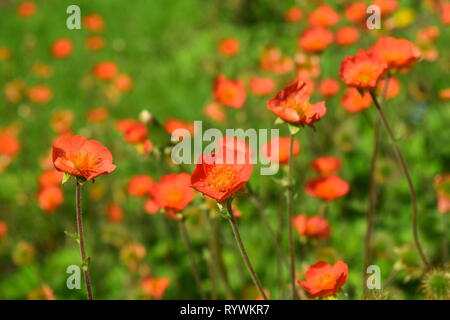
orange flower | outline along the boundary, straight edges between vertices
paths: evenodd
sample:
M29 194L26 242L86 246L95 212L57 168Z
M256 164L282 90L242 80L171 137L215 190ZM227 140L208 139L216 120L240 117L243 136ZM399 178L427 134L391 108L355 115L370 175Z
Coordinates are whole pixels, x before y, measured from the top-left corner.
M273 79L265 77L252 77L249 82L250 89L254 95L259 96L263 96L271 94L275 89L276 85Z
M428 26L423 28L418 31L416 37L418 42L422 44L427 44L431 43L435 41L439 38L440 34L440 31L438 27L434 26Z
M339 22L339 16L336 12L331 6L327 5L321 5L314 11L309 15L309 23L312 25L316 25L326 27L332 26Z
M93 72L95 77L101 80L109 80L115 77L118 71L117 65L113 62L108 61L104 61L99 63L94 67Z
M159 300L163 298L165 292L170 283L170 278L166 277L148 277L141 281L141 287L145 294L149 296L151 298Z
M56 300L52 288L45 284L40 288L35 290L30 291L28 294L27 300Z
M172 118L165 120L164 126L165 130L171 135L178 129L184 129L188 131L190 135L194 135L194 124L191 122L183 121L179 119ZM181 138L183 137L178 137Z
M11 52L8 48L2 47L0 47L0 61L4 61L8 60L11 56Z
M359 38L359 34L358 30L354 27L350 26L346 26L348 27L343 27L337 30L336 33L336 43L339 45L343 46L347 46L352 44L356 42Z
M93 179L101 175L110 173L117 167L112 164L112 156L109 150L98 142L94 140L87 140L81 136L77 135L75 136L63 136L56 139L52 147L52 158L55 168L58 170L74 176L89 180Z
M341 178L335 175L330 175L312 179L308 181L305 187L306 192L310 195L326 201L331 201L344 196L349 192L350 188L349 184Z
M218 122L222 122L226 120L226 114L223 109L222 106L217 103L212 102L214 103L210 103L204 107L204 114L211 119Z
M277 74L285 74L291 71L294 67L294 63L292 59L287 56L283 56L281 50L278 48L273 47L269 47L264 50L261 56L260 61L260 66L262 70L270 72Z
M374 0L373 5L376 5L380 7L381 14L384 16L393 12L398 8L398 1L396 0Z
M153 185L153 180L149 175L141 174L143 175L138 175L131 178L128 184L127 189L128 193L130 196L139 197L147 195L149 195Z
M41 188L52 186L60 185L63 179L63 173L57 170L53 169L52 170L48 170L41 174L38 181Z
M110 203L107 207L107 214L109 221L115 223L119 222L123 220L123 216L124 214L122 208L118 205L114 203Z
M369 49L370 53L377 57L386 63L389 69L396 69L408 67L410 66L419 59L421 55L419 50L415 47L413 43L408 40L404 39L399 39L392 37L385 37L379 39L374 46Z
M338 81L334 79L330 78L326 78L328 79L324 79L320 84L320 88L319 89L322 95L326 97L331 97L335 95L339 91L340 87L340 85Z
M387 67L386 63L375 56L362 49L360 49L355 56L347 56L341 64L340 71L340 77L344 83L351 87L354 87L362 89L374 89L376 86L379 80L385 72Z
M87 121L92 122L101 122L107 119L108 115L108 111L107 109L103 107L98 107L100 108L95 108L87 111L87 116L86 114Z
M85 26L89 31L98 32L102 31L104 28L104 21L102 16L96 13L95 13L87 15L84 19L84 24Z
M153 199L159 208L163 208L169 216L173 216L174 213L181 211L192 201L195 195L194 191L190 186L190 175L186 173L181 173L179 174L170 174L163 176L159 183L154 183L150 193Z
M326 175L334 172L339 170L341 167L342 163L340 159L335 157L329 156L325 156L323 157L319 157L315 159L312 161L311 166L316 172L322 174Z
M450 212L450 174L442 174L437 176L436 176L434 180L434 185L437 191L438 209L439 212L443 214L448 213Z
M450 88L444 88L439 91L439 97L443 100L450 100Z
M48 86L44 85L37 85L28 89L28 98L32 101L39 104L46 104L51 100L53 96L52 91Z
M191 176L191 184L193 188L218 202L222 202L232 196L242 188L246 184L250 177L253 169L253 164L249 162L250 153L246 146L238 140L236 146L232 150L231 145L233 145L229 139L224 139L215 152L208 154L201 154L200 160Z
M65 109L67 110L55 110L52 115L51 124L52 128L58 135L67 134L71 132L71 128L74 117L73 111Z
M348 5L345 9L345 15L348 20L352 22L359 23L363 22L366 18L366 11L367 5L363 2L355 2L357 3L352 3Z
M450 3L443 3L441 6L440 11L441 17L441 21L445 26L450 25Z
M105 39L99 36L90 36L86 38L85 45L89 50L96 51L101 50L105 45Z
M230 57L234 56L238 53L240 49L240 45L238 40L236 38L232 37L228 37L220 41L219 45L219 49L220 53L226 57Z
M214 85L214 97L217 102L225 106L238 109L242 107L246 100L246 93L243 85L240 81L228 79L225 75L219 75L216 79Z
M301 35L298 41L298 46L308 53L319 53L326 49L333 41L333 33L327 29L321 26L312 26L304 31Z
M148 136L148 130L146 126L142 123L133 119L124 119L117 121L117 127L119 131L123 134L126 141L133 144L137 144L144 143Z
M157 212L161 209L159 207L153 199L149 199L145 202L144 206L144 210L146 213L151 215L154 214L159 213Z
M44 187L38 194L38 200L40 208L44 211L49 213L53 213L63 202L64 198L63 193L59 187L53 185L53 186Z
M362 96L357 89L353 88L347 88L341 100L342 107L349 112L354 113L359 112L366 109L370 107L372 103L372 100L369 93L365 91Z
M391 99L395 97L399 94L400 90L400 84L396 77L390 77L388 84L388 87L386 93L386 99ZM386 84L386 80L381 80L378 85L377 88L377 95L382 96Z
M270 162L277 162L283 164L288 163L289 157L290 137L279 137L281 138L267 142L262 148L264 156L272 161ZM299 155L300 151L300 143L295 139L293 147L293 156ZM275 154L272 155L272 144L274 143L278 144L278 150L275 150Z
M302 18L303 14L300 8L296 6L292 6L294 7L290 7L286 12L285 11L284 18L286 22L295 23L299 22Z
M129 75L125 74L119 74L116 78L114 84L117 89L121 92L125 92L130 91L133 85L133 81L131 77Z
M16 133L10 129L1 129L0 132L0 155L13 156L14 156L19 152L21 148L21 144L19 140L16 138Z
M336 262L333 266L323 261L320 261L309 267L306 273L306 281L298 281L298 284L304 288L309 294L309 298L324 297L336 295L340 288L344 285L347 280L348 274L348 265L341 261Z
M293 225L296 229L300 235L313 238L327 238L331 235L331 230L328 224L327 220L317 215L310 218L305 214L301 214L293 217Z
M7 233L8 231L8 226L6 222L0 220L0 239L4 237Z
M295 125L311 125L322 118L326 113L325 102L318 102L313 104L309 102L310 94L307 89L305 82L297 80L278 93L275 97L269 100L267 104L268 109L283 120Z
M31 17L32 16L36 13L37 9L37 8L34 2L24 2L17 6L17 13L20 17L25 18Z
M71 40L67 38L63 38L56 40L53 44L51 50L53 57L61 59L66 58L70 56L73 50L73 44Z

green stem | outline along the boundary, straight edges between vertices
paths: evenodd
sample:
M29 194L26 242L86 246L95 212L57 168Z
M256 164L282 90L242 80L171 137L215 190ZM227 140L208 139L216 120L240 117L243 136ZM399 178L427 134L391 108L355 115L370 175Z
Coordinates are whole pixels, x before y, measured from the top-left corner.
M78 239L82 261L82 267L87 293L88 300L93 300L92 290L91 285L89 274L89 267L88 262L86 257L84 237L83 224L82 216L81 201L81 186L79 182L76 182L76 214Z
M289 245L290 267L291 284L292 298L294 300L298 298L296 287L295 261L295 250L293 236L293 218L294 214L293 209L293 181L292 177L293 165L293 154L294 138L294 134L291 133L290 136L289 153L288 162L288 184L287 189L288 223L288 239Z
M417 197L415 189L411 179L409 171L405 161L400 148L395 138L395 136L387 119L381 106L378 101L374 92L370 90L370 94L386 130L389 136L394 147L394 151L396 155L398 161L407 182L411 198L412 204L412 228L414 241L418 252L422 261L424 265L428 270L429 266L429 262L422 248L419 238L418 234L417 219L418 214L417 203Z
M232 198L229 198L226 203L228 214L228 218L235 240L240 252L246 266L254 283L263 299L267 301L267 297L265 293L261 283L255 272L246 250L242 242L239 230L236 222L234 216L232 206Z

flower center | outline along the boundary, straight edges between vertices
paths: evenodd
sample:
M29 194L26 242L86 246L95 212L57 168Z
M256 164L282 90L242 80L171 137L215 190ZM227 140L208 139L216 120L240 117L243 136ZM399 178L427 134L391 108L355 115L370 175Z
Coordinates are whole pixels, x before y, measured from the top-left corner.
M237 92L234 86L228 85L226 85L222 87L219 92L219 96L221 97L223 101L232 101L236 98Z
M167 192L165 196L166 206L169 207L174 207L178 206L181 201L182 201L184 197L184 193L182 189L178 188L172 188Z
M297 97L290 97L285 101L281 103L281 107L284 108L295 110L300 117L301 118L312 117L314 114L313 108L312 110L311 105L307 100L302 101Z
M213 189L219 192L225 192L231 189L236 183L239 177L236 171L232 166L228 165L215 165L208 173L206 179L209 186Z
M82 150L78 153L70 153L66 155L66 157L74 166L77 169L81 172L85 172L94 171L98 169L100 165L102 160L99 158L93 153L85 150Z
M335 276L332 272L326 272L317 276L315 280L315 285L320 288L333 288L335 284L336 281Z

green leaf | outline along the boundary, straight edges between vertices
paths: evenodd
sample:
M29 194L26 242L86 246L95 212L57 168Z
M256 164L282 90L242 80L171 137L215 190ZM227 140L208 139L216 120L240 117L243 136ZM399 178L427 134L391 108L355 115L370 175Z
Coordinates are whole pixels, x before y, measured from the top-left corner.
M300 131L300 127L289 124L288 125L289 131L291 135L295 135L296 134Z
M62 181L62 184L64 184L70 179L72 175L71 175L68 173L64 173Z

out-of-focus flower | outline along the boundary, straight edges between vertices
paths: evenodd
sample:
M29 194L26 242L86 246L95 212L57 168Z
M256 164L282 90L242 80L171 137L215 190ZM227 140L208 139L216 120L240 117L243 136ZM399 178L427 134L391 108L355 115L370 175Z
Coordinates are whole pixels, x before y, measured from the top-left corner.
M230 57L234 56L239 52L240 48L240 44L238 40L236 38L232 37L227 37L229 38L222 39L219 44L219 50L222 55L226 57Z
M84 17L84 25L89 31L98 32L102 31L104 28L104 21L103 17L99 14L96 13L92 13Z
M30 291L28 294L27 300L56 300L53 291L51 287L45 284L41 286L41 288Z
M37 11L37 7L35 3L30 1L25 1L27 2L23 2L17 6L17 13L20 17L24 18L28 18L33 16L36 12Z
M0 47L0 61L5 61L9 59L10 59L11 55L11 51L7 48L5 47Z
M218 202L222 202L232 196L242 188L246 184L250 177L253 169L253 164L249 162L251 152L247 152L246 147L240 147L239 140L236 147L232 149L229 140L225 140L223 144L216 149L216 151L210 154L202 154L200 160L191 176L191 183L192 187L206 196L212 198Z
M88 50L96 51L101 50L105 45L105 41L103 37L99 36L90 36L86 38L85 43L86 48L90 49Z
M53 43L53 44L51 48L52 55L56 58L62 59L70 56L73 50L73 41L68 38L62 38L57 40Z
M305 187L306 192L311 196L316 197L322 200L331 201L344 196L349 192L350 188L349 183L339 177L335 175L328 175L321 177L312 179L308 181Z
M116 76L118 72L118 70L117 66L114 62L108 61L103 61L99 63L93 68L93 73L96 78L102 80L110 80Z
M178 129L182 129L187 130L186 135L188 131L191 136L194 134L194 124L191 122L184 121L179 119L171 118L170 118L165 121L164 126L165 130L171 135L174 135L174 132ZM184 135L180 136L177 134L178 139L184 137L182 136Z
M335 35L335 39L337 44L343 46L347 46L352 44L356 42L359 38L359 32L357 28L351 26L347 26L341 28L336 31Z
M309 20L308 20L311 25L316 25L326 27L332 26L339 22L340 18L336 11L331 6L327 5L321 5L309 15Z
M362 23L366 18L366 10L367 6L364 2L360 1L362 2L357 2L349 4L345 9L344 13L346 18L350 21L356 23Z
M450 25L450 3L443 3L440 8L440 11L441 21L444 26Z
M48 78L52 76L53 74L53 67L47 64L41 62L37 62L33 64L32 68L32 72L37 76L43 78Z
M211 119L218 122L224 122L226 119L226 114L220 104L212 102L213 103L210 103L204 107L204 114Z
M319 53L326 49L333 41L333 33L329 30L324 27L320 26L313 26L305 30L300 36L298 40L298 44L300 48L309 53Z
M279 48L271 47L267 47L263 52L260 59L260 66L262 70L276 74L285 74L293 70L294 66L294 62L291 58L287 56L283 56L281 51Z
M19 140L17 138L17 130L11 127L12 128L0 128L0 155L13 156L14 156L19 152L21 148L21 144Z
M434 185L437 191L438 209L439 212L444 214L450 212L450 174L442 174L436 176L434 181Z
M282 137L268 142L262 146L262 151L265 157L271 160L271 162L275 162L279 163L284 164L288 163L289 158L290 138L288 137ZM300 144L296 139L293 146L293 156L299 155L300 151ZM278 149L274 150L274 154L272 154L272 148L274 143L278 145Z
M398 7L398 1L396 0L374 0L372 4L377 6L381 8L380 9L382 16L388 15L389 14L395 11Z
M92 122L102 122L107 119L109 114L108 109L107 109L104 107L100 107L96 108L88 110L86 115L87 121Z
M124 119L117 121L117 126L118 130L122 133L126 141L133 144L140 144L145 142L148 136L148 131L147 126L140 122L133 119Z
M127 186L127 191L130 196L139 197L145 196L150 194L151 189L153 185L153 180L149 175L141 174L142 175L137 175L131 178Z
M296 6L292 6L285 12L284 17L285 21L291 23L295 23L299 22L302 18L303 17L303 13L300 8Z
M12 259L15 264L21 266L26 265L33 261L33 260L35 256L35 248L31 243L24 241L20 241L22 242L17 243L12 252Z
M19 102L22 97L22 93L24 89L24 85L22 81L18 79L7 82L4 87L4 92L6 100L12 103L16 103Z
M118 204L114 203L110 203L107 207L107 216L110 222L116 223L119 222L123 220L124 213L123 210Z
M365 91L363 95L359 94L361 93L355 88L347 88L345 91L343 96L341 100L342 107L349 112L354 113L359 112L368 108L372 105L372 100L369 93Z
M320 83L320 87L319 89L322 95L326 97L331 97L338 93L339 89L340 89L340 85L338 81L332 78L328 78L321 81L323 82Z
M267 108L283 120L294 125L312 125L326 114L325 102L311 103L309 101L310 97L310 93L307 91L305 83L297 80L278 93L274 98L270 99L267 103Z
M415 13L414 9L410 8L403 8L399 10L398 10L387 23L389 24L389 22L392 23L395 28L402 28L406 27L410 25L414 22L416 14Z
M300 235L312 238L327 238L331 235L331 230L326 219L321 217L317 215L309 217L305 214L301 214L293 217L293 225L296 229L299 234Z
M153 199L159 208L163 208L169 216L173 216L177 212L182 211L193 199L195 195L194 190L190 187L191 181L190 175L186 173L182 173L178 174L170 174L163 176L159 183L154 183L150 193Z
M59 206L63 203L64 197L63 193L59 187L54 185L48 186L43 188L39 191L38 196L39 207L44 211L48 213L54 213Z
M369 49L370 53L377 57L386 63L389 69L396 69L408 67L415 63L419 59L421 55L419 50L415 47L413 43L408 40L404 39L399 39L392 37L383 37L378 40L374 46Z
M214 82L214 86L213 91L215 100L219 103L225 106L238 109L243 107L247 97L243 84L239 81L230 79L223 75L219 75Z
M127 74L120 74L115 78L114 83L115 87L121 92L127 92L131 89L133 85L133 81L131 77Z
M52 146L52 158L55 168L58 170L74 176L88 180L94 179L98 176L112 172L117 167L112 164L112 156L110 151L96 140L88 140L81 136L77 135L75 136L63 136L56 139Z
M319 157L313 160L311 164L311 167L318 173L325 175L338 171L341 168L342 162L340 158L329 156L322 156L324 157Z
M120 253L120 257L123 263L125 263L130 270L132 271L136 271L139 264L145 256L146 254L146 250L145 248L142 244L134 242L126 245L121 249Z
M153 199L149 199L145 202L144 206L144 210L146 213L151 215L154 214L158 213L160 209L159 207Z
M166 290L170 283L170 278L166 277L147 277L141 281L141 287L143 291L148 297L153 299L160 300L162 299Z
M424 44L431 43L435 41L439 38L440 34L440 29L436 26L428 26L418 30L416 36L418 42Z
M386 72L387 64L379 58L368 52L362 49L360 49L355 56L347 56L341 64L340 71L340 77L345 84L351 87L354 87L362 89L374 89L382 76Z
M8 231L8 226L6 222L0 220L0 239L1 239L6 236L6 235Z
M320 261L309 267L306 273L306 281L298 281L298 284L304 288L309 294L310 299L311 298L332 296L336 295L339 290L345 283L348 277L348 265L341 261L336 262L333 266L323 261Z
M57 170L53 169L45 171L41 174L38 180L39 184L40 187L43 188L51 186L55 186L61 184L61 183L63 179L63 173Z
M53 98L53 94L51 89L46 85L37 85L28 89L28 98L32 101L39 104L46 104Z
M74 115L73 111L66 109L62 110L58 110L54 111L52 115L51 124L52 128L58 135L69 134L71 133L71 127L73 122L74 116Z
M387 83L388 86L386 90L386 99L390 99L394 98L399 94L400 90L400 83L397 78L393 77L390 77L388 82L386 82L388 80L381 80L378 85L377 88L377 94L382 97L383 92L385 89L386 83Z
M266 77L252 77L249 82L249 86L252 93L257 96L263 96L271 94L275 89L276 87L275 81L273 79Z
M450 88L444 88L439 91L439 97L443 100L450 100Z

